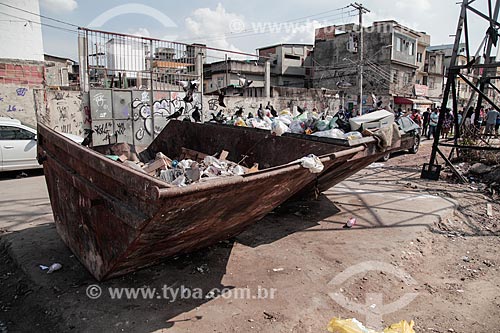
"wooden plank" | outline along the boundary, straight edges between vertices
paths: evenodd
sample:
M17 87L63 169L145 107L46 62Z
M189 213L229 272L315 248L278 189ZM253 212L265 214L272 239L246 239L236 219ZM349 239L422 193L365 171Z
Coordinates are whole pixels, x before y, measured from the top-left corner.
M143 169L145 172L151 175L151 174L155 174L158 169L166 170L168 166L168 162L164 159L158 159L145 166Z
M490 217L494 216L493 215L492 205L489 203L487 203L487 215Z
M220 158L218 159L222 160L226 160L229 154L229 152L225 150L222 150L221 155L220 153Z
M183 147L181 149L181 159L191 159L195 161L199 161L204 159L207 155L208 156L210 155L201 152Z

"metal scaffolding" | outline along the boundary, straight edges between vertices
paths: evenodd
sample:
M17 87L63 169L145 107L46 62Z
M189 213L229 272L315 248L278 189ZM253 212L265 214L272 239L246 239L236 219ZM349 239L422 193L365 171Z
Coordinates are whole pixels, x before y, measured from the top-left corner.
M488 146L466 145L460 142L468 109L473 104L475 94L479 94L475 108L475 122L472 126L474 131L479 132L478 125L480 112L484 101L500 112L500 106L485 93L488 86L492 88L498 94L500 90L490 81L500 79L495 73L500 64L499 59L492 60L491 53L493 46L497 46L500 24L498 20L500 5L500 0L496 0L494 8L491 0L486 0L488 5L488 13L484 13L472 6L476 0L462 0L461 10L458 22L450 65L447 74L447 80L444 91L442 104L440 110L437 128L434 139L430 161L423 166L421 177L427 179L438 180L441 166L436 163L438 154L463 183L468 181L454 166L450 160L454 153L459 154L461 150L489 150L500 151L500 148ZM485 20L488 24L485 36L475 56L471 56L470 45L468 16L469 12ZM456 78L463 80L474 91L459 123ZM442 131L450 95L452 99L452 109L454 117L454 133L453 144L440 142L439 138ZM460 52L462 37L465 41L466 65L457 65L457 59ZM477 69L481 75L471 81L464 73L470 73ZM440 147L452 147L452 152L448 157L444 154ZM479 56L482 49L484 54ZM491 75L494 70L495 75Z

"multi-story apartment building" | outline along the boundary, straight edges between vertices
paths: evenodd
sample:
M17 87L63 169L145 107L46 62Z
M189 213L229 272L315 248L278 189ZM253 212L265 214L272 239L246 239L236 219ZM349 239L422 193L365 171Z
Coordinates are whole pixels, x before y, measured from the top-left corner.
M434 103L427 98L429 76L425 69L425 62L427 58L427 48L430 44L430 36L423 32L417 32L394 21L379 21L368 27L363 27L364 45L363 50L358 50L359 26L354 24L339 26L324 27L316 30L315 46L313 56L313 86L340 90L345 97L347 107L358 109L359 77L360 65L358 52L363 52L363 68L364 78L363 86L362 109L365 111L373 106L372 93L386 106L394 108L426 108Z
M313 47L311 44L278 44L257 49L259 56L264 57L261 59L268 59L271 63L271 86L279 86L303 88L307 80L310 57Z

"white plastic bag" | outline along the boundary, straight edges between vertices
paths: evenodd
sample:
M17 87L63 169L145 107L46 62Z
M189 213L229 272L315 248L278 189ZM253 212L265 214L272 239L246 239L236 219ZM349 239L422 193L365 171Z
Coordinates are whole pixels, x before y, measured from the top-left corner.
M293 120L291 116L287 115L281 115L277 118L286 125L289 126L291 124L292 120Z
M239 165L238 165L234 167L232 171L234 175L236 175L240 176L245 174L244 168Z
M314 136L320 137L333 138L344 139L344 133L342 130L335 128L334 129L323 131L318 132L311 134Z
M271 132L273 135L280 136L289 131L289 128L284 123L277 119L276 119L272 121Z
M354 140L361 139L363 137L361 133L359 132L350 132L345 134L344 133L344 138L348 140Z
M313 154L311 154L301 159L300 160L302 167L309 169L311 173L320 173L324 170L324 166L318 157Z
M290 125L290 130L292 133L299 134L304 134L305 131L304 126L304 122L299 120L293 120Z

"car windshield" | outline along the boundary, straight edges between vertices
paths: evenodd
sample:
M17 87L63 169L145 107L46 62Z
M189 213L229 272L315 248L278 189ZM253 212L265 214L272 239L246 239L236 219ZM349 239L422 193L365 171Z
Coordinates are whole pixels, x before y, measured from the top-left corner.
M402 117L398 119L397 122L401 130L402 130L406 133L416 129L417 129L421 128L412 120L408 117Z

